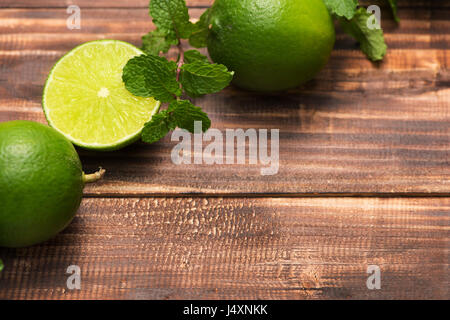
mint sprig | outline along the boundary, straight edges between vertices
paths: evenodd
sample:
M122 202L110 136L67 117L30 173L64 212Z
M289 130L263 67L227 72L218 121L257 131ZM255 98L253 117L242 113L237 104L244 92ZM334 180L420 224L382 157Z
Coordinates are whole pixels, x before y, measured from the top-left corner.
M180 96L182 92L177 81L177 66L175 62L169 61L165 58L154 55L140 55L129 60L123 70L122 78L127 89L134 95L144 97L152 97L162 102L170 102Z
M170 120L167 110L164 110L159 113L152 116L152 120L146 124L142 132L141 137L143 141L149 143L153 143L158 141L165 137L170 131L176 128Z
M142 37L142 48L144 52L154 55L158 55L162 52L167 53L171 46L178 44L178 40L175 35L176 34L170 33L166 33L158 29L150 32Z
M186 93L192 97L196 97L221 91L229 84L233 77L234 72L228 72L228 68L223 65L217 64L211 64L201 60L197 60L191 63L185 64L181 67L181 74L180 81Z
M371 15L363 8L359 8L352 20L340 19L340 24L343 30L355 38L360 44L360 48L371 61L379 61L383 59L387 51L387 46L384 41L383 30L380 28L368 29L367 22Z
M162 52L167 53L171 46L178 45L181 39L187 39L191 36L194 26L189 20L188 9L184 0L151 0L149 4L149 14L156 27L157 28L142 37L142 50L148 54L158 55Z
M187 6L185 0L151 0L149 4L149 12L151 17L153 17L153 22L161 32L168 34L175 33L177 38L188 39L192 33L192 24L189 20L189 15Z
M189 50L185 52L184 53L184 59L185 63L192 63L196 61L209 62L208 58L197 50Z
M206 131L210 128L211 122L206 113L186 99L180 99L184 95L194 98L221 91L231 83L234 73L229 71L225 65L210 63L207 57L196 50L184 51L180 40L188 38L192 46L199 47L206 46L209 18L208 9L196 24L190 23L188 11L185 0L151 0L149 4L150 14L157 28L146 35L142 38L142 48L145 54L130 59L124 67L122 77L126 87L132 94L142 97L153 97L163 103L168 103L168 108L154 115L150 121L145 124L141 137L144 142L151 143L157 142L177 127L194 133L194 124L197 120L202 122L202 131ZM173 46L177 46L179 54L178 61L170 61L159 54L167 52Z
M335 15L339 17L344 17L349 20L353 18L356 12L356 11L358 4L358 0L324 0L324 2L331 14Z
M207 45L207 39L209 31L210 21L211 10L209 7L201 16L199 20L193 27L192 33L189 38L189 41L192 46L196 48L200 48L208 46Z
M186 100L178 100L171 103L168 108L169 119L178 127L186 130L194 134L194 122L198 121L202 122L202 131L204 132L208 130L211 126L211 122L207 114L202 111L201 108L194 106L190 101Z
M398 23L400 22L400 20L397 14L398 9L397 4L397 0L388 0L389 4L390 4L395 21Z
M344 31L353 37L359 42L361 50L362 50L370 61L379 61L383 59L387 51L387 46L384 39L383 29L379 28L375 28L371 29L367 26L367 22L372 15L363 8L358 8L358 0L324 0L325 4L330 12L339 22ZM398 21L397 12L397 0L388 0L392 8L396 21Z
M201 121L202 125L202 131L206 131L210 128L211 122L206 113L202 112L201 108L194 106L189 100L174 100L169 106L167 110L164 110L153 116L152 120L144 127L142 134L142 141L149 143L154 143L165 137L169 132L177 127L187 130L192 133L194 133L194 127L195 121Z

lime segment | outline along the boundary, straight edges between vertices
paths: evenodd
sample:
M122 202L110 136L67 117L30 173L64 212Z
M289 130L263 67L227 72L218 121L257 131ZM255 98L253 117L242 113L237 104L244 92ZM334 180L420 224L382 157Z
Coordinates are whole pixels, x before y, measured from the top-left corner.
M134 96L126 89L122 79L122 69L129 60L135 56L143 54L141 50L125 42L114 40L99 40L82 44L71 51L59 60L53 68L46 83L43 94L43 108L50 125L63 134L76 145L89 149L102 150L116 150L138 140L143 127L159 109L160 103L152 98L145 98Z

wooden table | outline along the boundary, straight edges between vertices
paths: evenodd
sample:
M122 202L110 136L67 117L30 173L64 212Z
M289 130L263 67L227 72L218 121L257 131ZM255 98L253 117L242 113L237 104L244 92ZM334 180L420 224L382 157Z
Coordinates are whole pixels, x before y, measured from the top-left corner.
M315 79L301 88L282 95L258 95L232 88L194 101L209 113L215 128L280 128L280 170L276 176L260 176L260 166L242 165L174 165L169 155L175 144L169 137L154 145L137 144L113 153L80 152L85 170L90 171L102 166L109 171L103 181L87 188L85 198L75 220L64 232L45 244L23 249L0 249L6 268L0 275L0 299L306 299L449 298L450 124L450 3L446 1L399 1L400 26L396 25L387 9L383 9L383 25L390 50L383 63L375 65L366 60L352 39L338 30L336 48L328 65ZM86 0L0 0L0 121L27 119L45 122L40 100L44 82L53 64L66 52L82 42L106 38L120 39L139 45L141 36L152 28L145 0L126 1ZM66 8L71 2L81 6L82 30L68 30ZM378 265L381 270L381 290L369 290L366 285L368 265ZM81 270L81 290L68 290L66 268L77 264ZM211 0L188 0L191 16L198 17Z

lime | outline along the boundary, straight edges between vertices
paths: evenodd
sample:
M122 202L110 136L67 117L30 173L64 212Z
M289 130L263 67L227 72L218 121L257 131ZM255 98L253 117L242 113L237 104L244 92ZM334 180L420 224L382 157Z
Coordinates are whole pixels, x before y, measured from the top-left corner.
M296 87L313 78L327 62L334 45L335 37L334 25L329 13L322 0L216 0L211 10L210 17L210 32L207 40L209 53L213 61L224 64L231 70L235 71L234 83L241 88L257 91L279 91Z
M84 183L99 178L102 172L97 175L84 175L80 160L71 142L54 129L39 123L27 121L0 122L0 246L9 247L24 247L48 240L66 227L71 221L80 205Z
M122 80L122 70L128 60L135 56L143 54L141 50L125 42L114 40L99 40L82 44L71 51L59 60L53 68L47 80L43 94L43 108L50 125L60 132L76 145L89 149L100 150L114 150L125 146L139 139L143 127L159 109L160 103L152 98L143 98L132 95L126 88Z

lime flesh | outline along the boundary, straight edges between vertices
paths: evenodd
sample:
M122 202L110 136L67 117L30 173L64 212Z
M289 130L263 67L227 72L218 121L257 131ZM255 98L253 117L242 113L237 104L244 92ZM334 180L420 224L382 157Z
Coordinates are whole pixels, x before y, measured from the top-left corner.
M125 87L122 78L122 70L128 60L135 56L143 54L141 50L125 42L114 40L99 40L82 44L71 51L59 60L53 68L47 80L43 94L43 108L49 124L78 146L96 150L114 150L125 146L139 139L143 127L159 109L160 103L152 98L143 98L132 95Z

